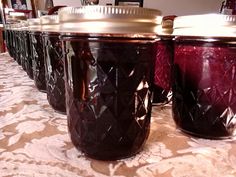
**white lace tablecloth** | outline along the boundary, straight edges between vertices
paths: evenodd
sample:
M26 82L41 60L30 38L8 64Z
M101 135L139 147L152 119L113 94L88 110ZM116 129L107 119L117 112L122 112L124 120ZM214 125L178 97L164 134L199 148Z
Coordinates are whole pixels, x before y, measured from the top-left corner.
M55 112L48 104L45 93L39 92L35 87L33 82L16 62L6 54L1 54L0 57L0 176L5 177L77 177L81 176L86 177L103 177L112 176L121 177L125 176L130 177L167 177L171 176L176 177L236 177L236 144L232 141L215 141L188 137L177 130L171 116L171 110L170 106L160 107L153 107L151 127L151 132L146 144L142 152L131 158L115 161L104 162L87 158L80 152L74 148L68 135L66 116Z

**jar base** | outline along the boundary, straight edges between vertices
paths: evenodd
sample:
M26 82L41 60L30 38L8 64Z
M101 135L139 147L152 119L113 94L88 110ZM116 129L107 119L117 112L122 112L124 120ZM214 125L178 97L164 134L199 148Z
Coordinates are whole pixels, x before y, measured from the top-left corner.
M125 159L132 157L136 155L142 151L143 149L143 147L141 147L138 151L131 153L124 154L119 156L109 156L111 157L105 156L105 157L101 155L94 155L87 153L80 149L81 148L76 147L76 149L84 153L84 155L88 158L89 158L101 161L113 161Z
M236 138L236 136L235 135L229 136L225 136L217 137L209 135L204 135L196 133L183 129L179 127L176 128L181 131L181 133L185 134L183 135L191 136L197 138L201 138L213 140L235 140Z

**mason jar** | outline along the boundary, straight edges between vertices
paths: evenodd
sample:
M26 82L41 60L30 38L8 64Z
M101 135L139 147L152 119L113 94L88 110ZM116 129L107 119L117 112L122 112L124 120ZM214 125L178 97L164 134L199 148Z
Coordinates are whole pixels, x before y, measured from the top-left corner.
M20 22L22 20L26 20L26 17L24 13L18 12L11 12L9 16L8 17L8 23L5 25L7 30L6 30L8 34L6 37L8 42L7 44L7 48L10 56L20 64L21 64L20 56L19 45L19 39L18 32L19 32L21 27Z
M58 15L48 15L46 16L42 16L41 19L42 29L43 33L42 34L44 47L45 63L46 88L47 92L47 98L49 103L52 107L55 110L59 112L64 113L66 112L65 99L65 87L64 76L63 57L62 44L60 39L59 24L59 20Z
M173 40L174 36L172 35L173 29L173 21L176 16L166 16L162 18L162 24L160 29L158 35L160 39L156 44L156 56L155 67L154 84L155 82L154 89L153 104L158 105L163 105L169 103L171 103L172 94L171 85L171 81L172 77L171 77L174 49Z
M133 155L141 151L149 134L151 112L152 106L151 102L153 85L155 54L155 43L157 40L156 33L157 27L161 22L160 11L142 8L129 7L95 6L85 6L81 8L64 8L59 11L60 28L61 28L65 61L64 65L65 71L66 105L68 120L68 128L73 144L80 150L92 158L104 160L111 160L123 158Z
M32 64L33 56L31 45L32 45L31 38L31 32L30 27L29 25L31 20L35 20L33 19L27 19L26 26L24 33L25 50L25 62L26 72L30 79L33 79L33 68Z
M205 138L218 139L231 138L235 136L236 132L236 57L236 16L213 14L202 14L204 15L182 16L176 18L174 22L175 47L174 60L173 99L173 116L178 128L189 134Z
M4 33L5 35L6 47L9 53L11 52L9 52L10 48L10 41L11 41L10 37L11 27L9 23L7 24L5 24Z
M16 24L12 23L7 24L9 25L8 35L8 39L9 43L7 48L8 50L8 52L11 58L12 57L14 59L15 59L14 50L15 36L14 27L15 29L15 25Z
M41 25L40 18L34 18L36 19L31 19L29 22L30 38L32 62L33 73L33 77L35 84L35 85L39 91L44 92L46 92L45 70L44 58L43 47L43 42L42 38Z
M20 44L19 48L21 49L19 49L21 65L24 71L25 70L26 72L26 64L27 60L26 55L27 50L26 49L26 36L25 34L28 29L27 22L26 20L22 20L21 22L20 20L21 29L20 27L19 36L19 46Z

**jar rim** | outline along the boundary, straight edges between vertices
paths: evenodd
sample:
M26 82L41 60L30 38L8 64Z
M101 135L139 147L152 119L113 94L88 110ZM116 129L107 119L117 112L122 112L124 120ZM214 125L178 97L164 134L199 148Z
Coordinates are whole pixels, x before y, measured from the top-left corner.
M93 32L102 33L136 33L146 33L157 32L156 27L160 25L162 20L161 13L159 10L143 8L135 7L113 6L84 6L82 7L66 7L59 9L59 13L60 31L63 32L82 32L95 33Z
M236 35L236 15L231 15L215 14L214 13L210 14L190 15L176 17L174 20L174 30L173 35L182 36L197 36L228 37L235 37Z

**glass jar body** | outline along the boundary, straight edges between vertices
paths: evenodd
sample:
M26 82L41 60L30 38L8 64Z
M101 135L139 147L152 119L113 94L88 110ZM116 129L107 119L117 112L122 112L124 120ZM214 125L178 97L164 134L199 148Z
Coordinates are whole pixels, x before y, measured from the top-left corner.
M32 63L33 57L32 48L31 46L33 45L31 40L32 36L31 38L31 32L29 31L25 31L25 40L24 38L25 46L25 62L26 72L30 79L33 79L33 68Z
M154 49L154 40L125 38L105 37L85 37L84 36L62 36L65 55L65 75L66 101L69 131L73 142L75 146L89 156L97 159L110 160L124 158L135 154L141 150L148 136L150 127L152 86L154 73L154 62L155 58Z
M236 133L236 123L235 125L236 117L235 115L236 111L236 64L236 50L235 39L223 38L209 40L206 38L198 38L179 37L175 39L174 67L173 72L174 76L173 83L173 113L174 119L178 127L185 132L195 136L207 138L217 139L233 137Z
M26 32L25 30L21 30L20 32L19 30L19 39L20 37L19 41L20 45L19 49L21 51L19 52L20 54L21 65L24 71L25 70L26 72Z
M66 112L65 99L65 89L64 74L62 45L61 41L59 37L60 35L59 33L45 32L43 35L44 52L45 58L45 65L46 69L45 70L47 94L47 98L49 103L52 107L54 109L59 112L64 113Z
M46 88L45 73L44 57L43 48L43 42L41 34L41 32L35 31L31 31L30 37L31 45L32 60L33 76L35 84L35 85L39 91L46 92Z
M154 91L153 103L156 104L165 104L170 102L172 97L171 84L171 76L173 59L174 49L173 41L173 37L169 36L160 36L160 40L156 43L156 54L155 69L154 84L155 82Z

